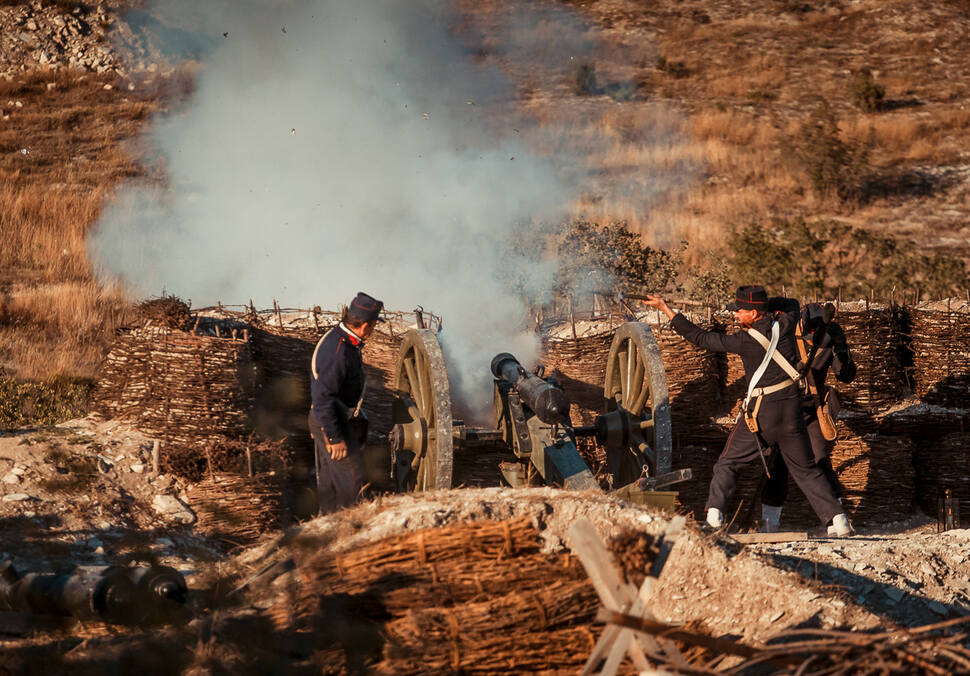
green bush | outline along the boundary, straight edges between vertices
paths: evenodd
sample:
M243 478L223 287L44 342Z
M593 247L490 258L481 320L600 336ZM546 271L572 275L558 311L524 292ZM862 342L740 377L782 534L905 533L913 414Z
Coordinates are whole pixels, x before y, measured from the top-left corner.
M850 86L850 92L853 103L861 112L870 113L876 112L882 108L885 95L885 88L877 83L872 73L868 68L863 68L853 79Z
M585 221L575 221L567 226L561 234L557 246L557 252L561 263L557 275L556 291L565 295L577 293L602 292L610 293L620 290L646 289L658 293L675 287L682 264L682 254L644 246L640 235L629 230L625 222L612 222L604 227Z
M761 283L776 288L784 286L795 295L834 297L841 291L843 296L860 297L873 292L887 298L894 288L905 289L919 286L931 297L942 297L961 292L969 283L962 259L944 255L927 255L917 252L913 244L890 236L855 228L835 220L822 220L810 223L798 218L788 221L776 221L768 225L752 223L737 231L729 239L730 252L728 263L730 274L739 283Z
M51 425L82 416L87 412L88 401L94 386L93 380L63 376L58 376L42 382L22 382L0 375L0 428L15 428L40 425Z
M872 141L864 144L852 144L842 141L836 119L828 103L824 99L819 102L809 119L801 125L795 144L795 156L806 172L816 194L821 198L835 197L844 200L861 197L863 185L868 181L870 173L869 158Z

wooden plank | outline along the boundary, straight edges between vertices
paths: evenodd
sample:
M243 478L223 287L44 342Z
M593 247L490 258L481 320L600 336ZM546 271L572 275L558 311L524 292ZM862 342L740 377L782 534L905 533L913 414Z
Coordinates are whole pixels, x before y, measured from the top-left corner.
M596 530L586 518L580 518L570 528L568 532L571 548L582 563L603 604L612 610L624 612L635 603L637 590L623 580L613 564L612 557ZM624 652L629 652L636 668L641 671L650 669L644 646L639 639L632 642L627 650L625 645ZM642 642L651 649L659 649L653 637L643 636L646 640ZM590 669L595 668L592 654L588 662ZM602 674L610 674L604 670ZM616 644L612 643L614 649Z
M626 614L647 618L656 621L656 619L649 610L649 606L657 580L665 565L671 551L681 535L686 524L686 518L678 515L669 522L659 543L659 552L637 594L637 597ZM621 631L612 648L603 670L604 674L615 673L625 653L638 639L629 628ZM690 666L674 643L660 638L647 642L650 648L662 650L674 666L686 669ZM641 634L639 640L644 639Z
M729 534L730 537L741 543L747 544L778 543L791 542L808 540L809 536L807 532L776 532L774 533L737 533Z

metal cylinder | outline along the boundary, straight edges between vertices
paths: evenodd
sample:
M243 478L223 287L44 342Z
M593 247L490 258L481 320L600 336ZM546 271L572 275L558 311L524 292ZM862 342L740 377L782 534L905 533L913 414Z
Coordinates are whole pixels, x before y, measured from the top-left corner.
M512 384L523 402L543 422L549 424L568 423L568 418L570 403L562 389L525 370L514 356L508 353L501 353L492 358L491 371L496 378Z

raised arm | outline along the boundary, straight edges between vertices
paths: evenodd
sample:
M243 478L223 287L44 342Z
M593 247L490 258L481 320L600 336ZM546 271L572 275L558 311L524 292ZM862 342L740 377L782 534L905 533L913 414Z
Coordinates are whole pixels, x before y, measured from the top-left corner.
M644 303L661 311L667 316L676 332L697 347L714 352L725 352L740 353L744 333L726 334L702 329L678 312L674 312L660 296L650 295Z

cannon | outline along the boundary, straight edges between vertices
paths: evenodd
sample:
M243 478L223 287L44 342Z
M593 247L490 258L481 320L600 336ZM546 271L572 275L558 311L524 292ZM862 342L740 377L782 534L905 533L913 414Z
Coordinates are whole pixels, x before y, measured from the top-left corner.
M649 493L691 477L690 468L671 472L672 440L668 392L659 348L648 325L631 321L617 328L607 359L604 390L604 411L591 426L572 426L569 415L570 403L563 389L551 378L545 378L541 367L531 374L511 353L497 354L490 365L494 381L494 428L473 428L453 419L449 383L444 358L435 333L427 329L410 329L405 335L398 353L393 378L392 428L389 437L393 477L399 490L418 491L451 488L452 482L455 441L503 441L517 461L501 463L502 475L511 486L524 485L530 464L548 484L574 489L599 489L599 485L579 453L576 442L578 437L593 437L605 447L612 484L620 496L639 502L655 502Z
M21 575L9 560L0 565L0 610L47 615L71 617L81 620L95 620L115 624L158 624L177 620L182 614L187 595L187 588L184 577L175 569L165 566L106 566L78 567L70 574L53 574L29 573Z

